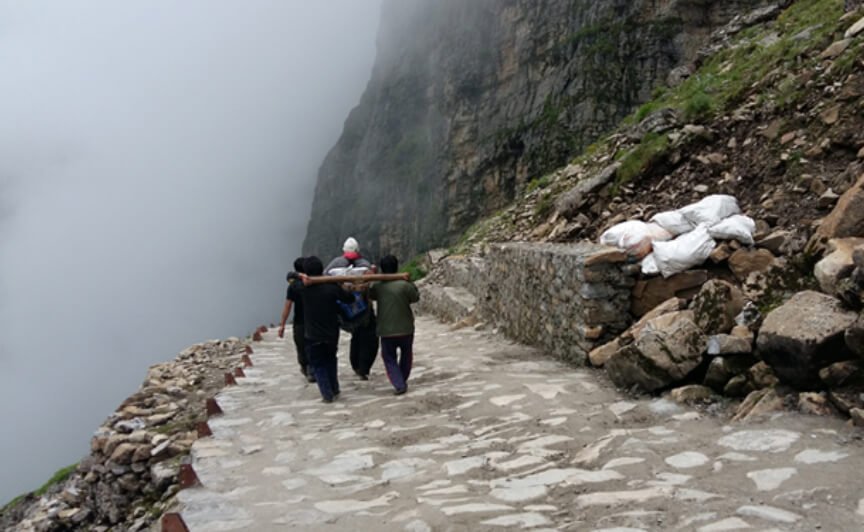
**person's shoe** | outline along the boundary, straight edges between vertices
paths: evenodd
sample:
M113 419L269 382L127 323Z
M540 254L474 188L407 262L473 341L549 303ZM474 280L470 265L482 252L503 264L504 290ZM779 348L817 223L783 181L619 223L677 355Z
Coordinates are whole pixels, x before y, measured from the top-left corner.
M358 378L359 376L360 380L367 381L369 380L369 375L367 374L358 374Z
M322 397L322 402L328 404L332 403L334 399L332 398L330 398Z
M315 375L310 372L310 373L306 375L306 379L308 383L315 383L316 381Z
M405 394L407 392L407 388L403 389L398 389L393 392L393 394L397 396Z

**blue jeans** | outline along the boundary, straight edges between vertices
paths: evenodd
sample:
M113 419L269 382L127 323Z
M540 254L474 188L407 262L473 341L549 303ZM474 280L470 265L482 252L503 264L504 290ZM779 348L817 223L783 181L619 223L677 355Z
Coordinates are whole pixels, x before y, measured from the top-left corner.
M413 358L413 342L414 336L412 335L393 337L381 337L381 353L388 377L391 383L397 391L403 391L407 389L407 382L412 368ZM397 349L400 353L397 359Z
M338 346L334 343L318 342L307 339L306 346L307 360L315 376L320 393L325 400L331 400L340 393L337 370L337 359L336 355Z

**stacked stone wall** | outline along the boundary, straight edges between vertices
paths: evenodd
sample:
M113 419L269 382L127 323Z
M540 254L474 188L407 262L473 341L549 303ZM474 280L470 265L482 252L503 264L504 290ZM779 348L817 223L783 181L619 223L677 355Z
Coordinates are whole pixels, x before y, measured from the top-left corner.
M453 320L453 307L460 304L447 294L456 286L474 295L475 309L465 309L464 315L473 314L480 320L493 325L513 340L545 349L557 357L579 364L584 363L588 352L627 328L630 322L630 297L637 269L627 263L624 254L610 248L589 243L567 244L519 243L489 244L480 256L446 258L437 265L433 274L422 286L424 302L422 308L448 320Z

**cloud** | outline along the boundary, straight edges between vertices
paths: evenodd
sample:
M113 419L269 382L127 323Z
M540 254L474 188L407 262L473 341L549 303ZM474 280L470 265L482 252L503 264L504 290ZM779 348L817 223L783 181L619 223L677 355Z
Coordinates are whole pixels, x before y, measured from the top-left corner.
M12 429L0 444L0 501L35 486L61 466L75 461L87 451L89 435L107 414L139 385L149 364L172 358L184 346L203 339L245 334L256 324L277 320L283 294L284 274L302 244L318 165L337 138L346 114L357 102L371 71L380 0L330 0L326 2L209 0L22 2L0 1L0 199L0 424Z

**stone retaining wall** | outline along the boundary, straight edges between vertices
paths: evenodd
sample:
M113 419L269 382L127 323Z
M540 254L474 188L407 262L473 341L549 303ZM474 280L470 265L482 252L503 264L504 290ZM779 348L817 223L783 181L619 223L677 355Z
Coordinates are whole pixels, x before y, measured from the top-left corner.
M453 309L460 304L449 295L454 287L463 288L475 296L475 313L478 318L499 328L506 336L523 343L540 347L561 358L579 364L584 363L589 351L626 329L630 322L630 297L637 269L626 263L626 256L615 249L587 243L569 244L512 243L488 245L479 257L449 257L439 262L430 278L422 284L424 302L422 309L452 321L457 314Z

